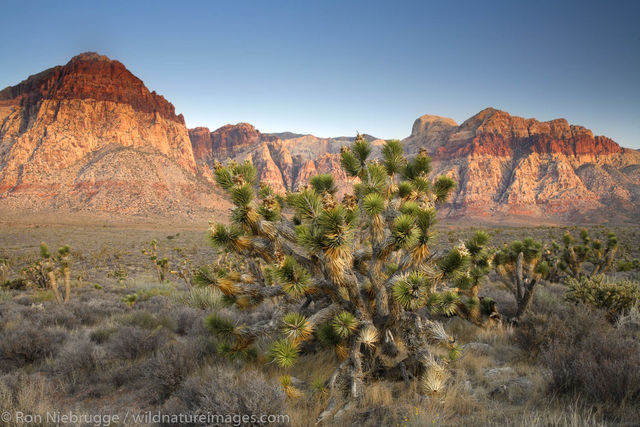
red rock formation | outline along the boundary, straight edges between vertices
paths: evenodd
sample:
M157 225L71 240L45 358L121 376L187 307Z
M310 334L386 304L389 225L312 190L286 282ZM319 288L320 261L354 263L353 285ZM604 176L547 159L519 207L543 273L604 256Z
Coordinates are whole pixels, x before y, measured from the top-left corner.
M538 217L551 215L566 218L588 212L603 212L602 220L619 216L623 219L640 220L640 195L636 189L640 181L626 170L630 167L640 164L640 155L634 150L624 149L609 138L595 135L585 127L570 125L564 118L545 122L512 116L505 112L490 108L482 111L458 126L450 119L426 116L415 121L412 134L404 142L409 151L415 153L421 147L425 147L433 157L435 173L452 175L459 183L451 206L455 215L473 215L484 216L517 215ZM620 210L605 212L605 207L614 205ZM602 185L603 180L609 184Z
M242 160L251 159L258 171L258 176L261 181L270 185L278 192L282 193L296 189L301 184L306 183L309 177L318 173L333 173L340 183L346 182L346 176L340 166L339 158L337 154L343 145L351 143L353 138L343 137L335 139L324 139L309 135L300 135L286 132L281 134L263 134L248 123L240 123L236 125L226 125L212 132L205 128L190 129L189 133L197 163L211 166L214 160L224 161L228 159Z
M176 115L174 107L161 96L149 91L140 80L127 70L121 63L93 53L77 55L65 65L54 67L0 92L0 206L21 209L44 209L48 208L93 209L124 213L192 212L199 206L208 205L210 196L206 181L196 175L197 169L188 133L182 115Z
M265 135L248 123L239 123L235 125L228 124L211 132L205 127L200 127L189 130L189 134L192 144L195 158L198 163L210 163L215 159L222 159L235 156L241 152L259 147L261 142L265 142L277 140L278 138L271 135Z
M518 216L534 218L548 218L560 222L587 216L592 220L640 220L640 153L622 148L609 138L594 135L585 127L570 125L564 118L545 122L512 116L502 111L490 108L482 111L459 126L453 120L436 116L422 116L414 122L411 136L403 141L407 154L414 155L424 146L433 157L434 173L450 175L459 183L450 204L450 215L482 217L486 219ZM215 132L217 139L206 143L213 149L207 153L207 161L251 158L258 169L259 177L279 191L294 190L317 173L333 173L341 191L347 191L351 184L340 166L339 147L350 142L350 138L323 139L308 135L289 135L287 139L275 139L265 144L265 136L246 124L226 126ZM198 130L191 130L194 152L199 153ZM383 141L373 140L374 157Z
M73 58L64 66L58 66L32 76L15 86L7 88L0 92L0 100L16 100L23 108L30 109L36 107L40 100L67 100L76 99L80 100L91 99L97 101L108 101L130 105L136 111L147 113L156 114L165 119L184 124L184 119L182 115L176 115L174 106L154 91L149 92L142 81L135 76L121 63L93 52L79 54Z

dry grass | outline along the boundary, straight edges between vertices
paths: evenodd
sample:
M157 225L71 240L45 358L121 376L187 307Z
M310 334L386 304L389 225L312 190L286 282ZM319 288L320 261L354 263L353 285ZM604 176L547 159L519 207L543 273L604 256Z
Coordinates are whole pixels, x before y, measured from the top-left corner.
M14 374L0 377L0 413L7 412L11 414L18 412L22 412L28 414L39 415L42 419L46 419L46 414L53 411L55 407L55 402L51 399L52 393L55 389L49 380L37 374L28 375L26 374ZM11 421L2 423L6 427L20 426L24 424Z
M273 305L251 312L220 308L217 296L186 289L177 278L175 283L157 283L150 261L139 252L146 242L157 237L163 250L181 246L194 254L194 265L211 262L216 255L207 245L203 227L181 231L180 237L161 229L54 227L1 229L0 233L12 260L13 274L32 257L43 239L53 247L67 242L82 255L72 263L72 272L83 272L83 280L74 280L71 303L59 308L49 290L0 291L0 346L10 357L0 363L0 409L42 414L49 410L77 409L88 412L107 405L114 413L128 409L200 410L210 403L227 408L266 408L291 415L291 426L312 426L327 401L307 385L316 379L327 379L339 363L333 351L323 349L301 356L296 366L285 372L263 358L268 342L260 340L258 362L230 362L217 354L217 343L203 325L203 319L211 310L219 310L242 324L272 318ZM614 404L586 399L585 389L560 390L545 356L553 342L562 357L559 366L572 359L588 360L600 348L594 340L624 332L627 342L640 342L636 313L622 320L617 330L606 322L578 320L563 301L564 287L547 283L539 288L531 307L530 325L481 328L457 318L443 319L446 329L460 345L471 344L460 359L449 364L450 376L444 391L425 399L414 380L408 388L401 382L375 382L366 385L361 405L333 425L451 426L466 425L589 426L608 424L634 425L640 417L640 405L632 399L624 399ZM562 229L494 229L494 245L528 234L561 235ZM480 292L497 300L501 313L509 313L513 297L491 282ZM302 382L300 398L283 398L278 380L284 373ZM122 265L129 275L122 284L108 274ZM121 301L122 297L136 292L141 296L132 308ZM601 351L597 357L628 364L632 357L617 358ZM472 230L454 229L449 237L456 242ZM588 358L569 352L576 341L585 342L579 348ZM629 346L615 346L610 344L625 356ZM584 328L593 329L585 340ZM241 378L249 370L252 378ZM618 231L621 241L628 236Z

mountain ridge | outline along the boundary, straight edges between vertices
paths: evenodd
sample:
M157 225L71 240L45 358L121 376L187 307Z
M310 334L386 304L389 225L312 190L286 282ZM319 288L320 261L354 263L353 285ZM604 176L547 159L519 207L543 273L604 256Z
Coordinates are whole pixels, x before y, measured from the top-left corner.
M64 65L52 67L0 92L0 208L18 211L63 209L77 211L204 218L214 210L228 206L213 182L211 167L217 161L250 159L257 167L259 179L281 193L293 191L317 173L333 173L341 194L349 191L354 181L340 167L340 150L353 141L354 137L319 138L313 135L288 132L263 133L248 123L228 124L212 131L204 127L187 129L184 118L167 99L150 90L121 63L91 52L78 55ZM444 211L449 218L491 220L522 218L566 222L586 220L594 222L619 221L640 222L640 151L621 147L607 136L595 136L589 129L568 123L564 118L545 121L514 116L495 108L486 108L460 124L446 117L424 115L414 120L409 137L401 140L409 157L424 149L432 156L433 176L443 174L453 177L459 184ZM372 156L378 158L384 141L366 134L373 147Z
M411 135L402 141L408 155L414 155L424 148L432 156L434 175L443 174L456 178L458 186L448 206L449 218L471 217L485 219L493 217L552 218L559 222L587 219L594 221L608 221L606 213L614 220L638 222L640 215L640 157L638 151L622 147L606 136L596 136L586 127L570 124L564 119L556 119L542 122L532 118L522 118L494 108L486 108L459 125L451 118L425 114L414 121ZM216 160L231 159L239 160L250 159L256 164L260 178L280 192L293 191L315 173L333 173L340 189L345 192L353 182L344 175L340 166L339 148L352 142L353 138L319 138L309 135L284 140L263 138L258 131L243 139L228 139L223 152L219 151ZM372 140L373 155L378 157L383 140ZM233 133L234 125L225 125L223 133ZM246 130L250 125L243 123L241 127ZM212 150L209 159L216 157ZM609 206L617 207L612 213Z

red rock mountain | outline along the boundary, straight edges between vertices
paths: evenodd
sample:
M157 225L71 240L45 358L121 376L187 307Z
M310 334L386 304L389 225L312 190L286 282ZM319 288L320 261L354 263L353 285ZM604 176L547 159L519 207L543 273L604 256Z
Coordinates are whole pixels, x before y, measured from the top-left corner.
M597 222L618 221L640 222L640 152L623 148L607 137L595 136L585 127L570 125L564 118L545 122L513 116L489 107L459 125L451 119L435 116L422 116L414 122L411 135L403 140L407 154L414 155L422 148L426 148L433 158L434 175L446 174L455 178L459 185L446 211L449 218L473 217L488 221L500 221L506 219L564 222L589 220ZM190 131L197 161L204 163L231 158L239 160L250 158L257 165L260 178L282 192L296 188L314 174L330 172L337 176L340 188L347 190L349 183L340 166L338 154L341 146L350 143L350 138L323 139L310 136L292 135L286 139L274 138L274 134L262 134L245 123L234 126L228 125L210 134L216 134L201 145L197 135L210 133L202 128ZM379 148L383 141L372 139L375 155L379 155ZM196 151L195 146L206 148Z
M570 125L564 118L545 122L513 116L489 107L458 126L450 119L424 115L414 123L412 134L403 141L410 153L424 146L433 157L434 173L450 175L458 181L458 187L450 207L454 216L503 217L507 216L532 217L569 221L573 219L598 221L619 220L640 221L640 155L637 151L623 148L607 137L596 136L585 127Z
M3 212L60 211L113 212L127 215L208 216L216 208L224 212L228 206L211 180L210 165L216 160L251 159L258 168L259 178L281 192L293 190L317 173L334 173L343 192L352 184L340 168L339 150L354 138L320 138L287 132L275 134L262 133L249 124L228 125L211 132L205 128L187 130L182 116L161 96L151 91L119 62L92 52L76 56L65 65L48 69L0 92L0 216ZM434 174L448 174L459 182L446 214L452 217L479 217L489 221L513 218L566 222L586 220L640 222L640 151L622 148L612 140L561 119L544 122L512 116L496 109L486 109L459 125L451 119L425 115L416 120L410 136L403 140L407 154L414 155L423 147L433 156ZM376 156L383 141L370 137Z
M128 214L190 213L199 207L211 205L210 185L198 175L190 139L182 115L176 115L174 107L161 96L151 91L121 63L94 53L84 53L73 58L65 65L48 69L0 92L0 208L38 210L54 208L93 211L98 210Z
M347 178L341 168L338 154L341 147L353 140L346 137L336 138L320 138L310 135L301 135L288 132L277 134L262 133L246 122L233 125L226 125L212 132L202 127L189 130L196 162L200 165L211 165L216 160L222 161L233 159L240 161L249 159L257 166L259 179L282 193L296 189L298 185L306 183L311 176L321 173L332 173L337 176L340 183L346 188Z

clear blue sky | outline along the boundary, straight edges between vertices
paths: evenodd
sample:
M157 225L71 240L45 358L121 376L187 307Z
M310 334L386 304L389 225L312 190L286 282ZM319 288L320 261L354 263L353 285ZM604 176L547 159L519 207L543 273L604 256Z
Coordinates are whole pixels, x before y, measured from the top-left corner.
M325 136L354 135L356 130L387 138L408 136L414 119L426 113L447 116L461 122L489 105L519 115L545 120L562 117L613 138L624 146L640 148L640 1L631 1L391 1L279 1L275 0L182 2L144 1L68 1L22 2L2 0L0 88L18 83L29 75L54 65L63 64L78 52L95 51L121 61L149 87L168 98L185 117L189 127L207 126L213 129L227 123L250 122L263 131L294 131Z

